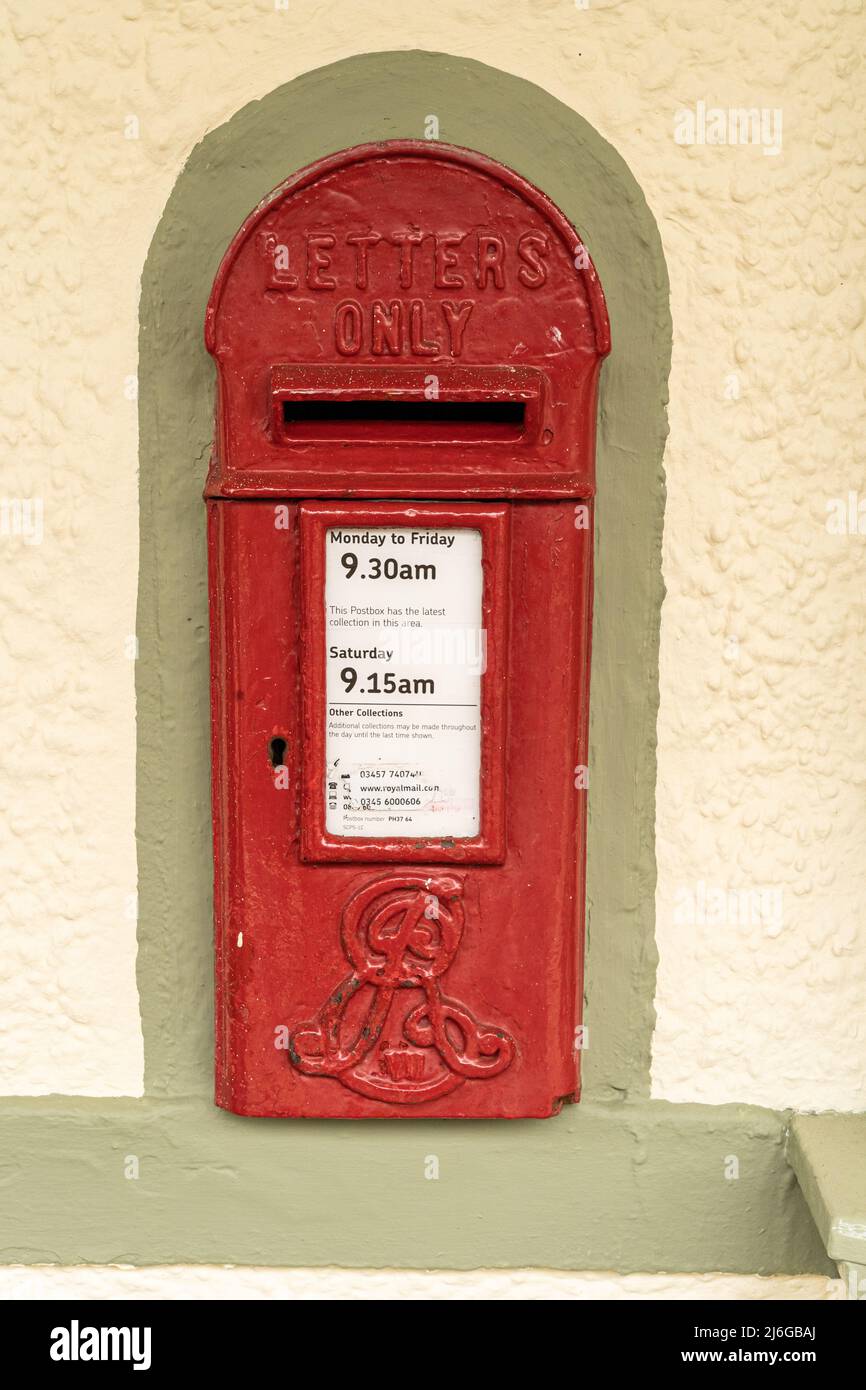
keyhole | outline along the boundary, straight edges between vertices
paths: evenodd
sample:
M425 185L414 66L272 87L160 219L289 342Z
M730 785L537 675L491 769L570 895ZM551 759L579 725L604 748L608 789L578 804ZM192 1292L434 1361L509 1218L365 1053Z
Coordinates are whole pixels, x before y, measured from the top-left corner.
M286 739L279 737L273 737L269 743L269 758L270 762L273 767L280 767L285 765L285 754L287 746Z

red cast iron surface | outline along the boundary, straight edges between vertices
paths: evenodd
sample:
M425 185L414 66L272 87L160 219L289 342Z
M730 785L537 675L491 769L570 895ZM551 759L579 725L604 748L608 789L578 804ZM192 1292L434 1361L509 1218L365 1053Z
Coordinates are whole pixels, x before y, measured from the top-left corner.
M576 769L586 765L591 618L595 416L598 368L610 344L601 287L575 232L551 202L521 178L479 154L426 143L390 142L336 154L289 179L249 217L225 255L208 307L206 338L220 374L216 437L207 486L211 623L217 1009L217 1104L247 1115L346 1117L543 1117L577 1096L582 983L586 791ZM481 829L473 839L358 841L326 834L324 826L323 530L333 524L480 529L489 663L482 679ZM442 402L517 403L522 417L428 418L320 421L295 411L299 401L428 401L431 375ZM285 742L285 775L277 779L269 751L275 738Z

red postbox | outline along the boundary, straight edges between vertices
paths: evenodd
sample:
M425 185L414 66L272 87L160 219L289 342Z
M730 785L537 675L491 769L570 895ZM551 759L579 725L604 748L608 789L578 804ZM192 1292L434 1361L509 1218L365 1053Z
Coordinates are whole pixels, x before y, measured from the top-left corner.
M545 1117L578 1098L581 1029L587 745L597 381L610 334L601 286L575 230L546 196L515 173L480 154L439 144L393 141L341 151L290 177L250 214L223 258L207 310L206 343L219 368L216 434L207 486L211 623L216 952L216 1098L219 1105L243 1115L298 1117Z

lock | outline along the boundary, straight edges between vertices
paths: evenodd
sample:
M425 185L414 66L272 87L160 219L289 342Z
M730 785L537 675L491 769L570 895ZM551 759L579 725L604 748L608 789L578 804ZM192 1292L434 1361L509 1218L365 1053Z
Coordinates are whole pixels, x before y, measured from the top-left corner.
M222 259L207 309L205 337L219 374L215 435L206 489L209 560L216 955L216 1101L237 1114L282 1117L547 1117L578 1098L582 1025L584 899L597 386L610 329L598 276L574 228L544 193L487 156L437 143L390 141L341 151L293 175L250 214Z

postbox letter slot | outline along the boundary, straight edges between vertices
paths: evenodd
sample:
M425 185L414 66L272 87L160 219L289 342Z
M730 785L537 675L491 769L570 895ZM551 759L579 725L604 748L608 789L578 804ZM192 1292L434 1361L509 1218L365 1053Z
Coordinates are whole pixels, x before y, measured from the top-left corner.
M283 401L283 422L285 435L292 439L360 439L366 441L400 439L444 440L473 439L489 441L519 438L524 430L526 409L523 401L454 401L450 400L404 401L391 399L363 400L306 399Z
M523 367L432 366L428 369L335 364L330 367L277 365L271 370L272 434L281 446L324 446L321 452L331 458L335 442L377 449L381 446L470 446L490 444L511 445L524 452L536 446L545 420L545 381L539 370Z

